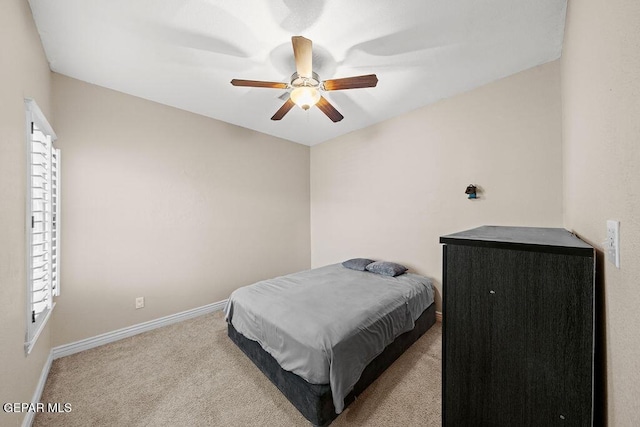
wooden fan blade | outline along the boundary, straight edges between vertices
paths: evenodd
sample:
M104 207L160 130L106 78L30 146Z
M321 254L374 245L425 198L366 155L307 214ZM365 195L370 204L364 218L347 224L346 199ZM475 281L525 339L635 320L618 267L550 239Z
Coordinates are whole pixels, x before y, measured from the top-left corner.
M291 109L296 104L290 99L288 99L280 108L271 118L271 120L281 120Z
M366 75L337 79L327 80L323 82L324 90L328 91L350 89L359 88L374 87L377 85L378 79L375 74Z
M316 105L321 111L331 119L334 123L341 121L344 117L341 113L336 110L325 98L321 96L319 100Z
M262 81L248 80L236 79L232 79L231 84L235 86L258 87L263 88L267 88L286 89L289 85L286 83L274 82Z
M292 36L292 42L297 72L300 77L312 78L312 41L301 36Z

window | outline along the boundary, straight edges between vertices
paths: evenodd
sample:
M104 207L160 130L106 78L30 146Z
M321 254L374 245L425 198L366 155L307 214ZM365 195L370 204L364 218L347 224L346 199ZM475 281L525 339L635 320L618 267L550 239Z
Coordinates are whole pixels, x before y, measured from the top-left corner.
M26 219L27 239L27 330L25 346L26 353L30 352L50 315L54 306L53 297L59 295L60 251L60 152L52 146L56 135L36 103L30 99L26 99L27 171L27 215Z

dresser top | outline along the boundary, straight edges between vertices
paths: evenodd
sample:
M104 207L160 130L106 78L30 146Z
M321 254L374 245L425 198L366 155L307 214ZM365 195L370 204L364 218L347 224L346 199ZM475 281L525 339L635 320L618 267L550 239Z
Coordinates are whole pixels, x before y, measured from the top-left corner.
M569 253L593 256L593 247L565 229L560 228L519 227L501 226L483 226L476 228L440 237L440 243L498 247L510 247L514 249L522 249Z

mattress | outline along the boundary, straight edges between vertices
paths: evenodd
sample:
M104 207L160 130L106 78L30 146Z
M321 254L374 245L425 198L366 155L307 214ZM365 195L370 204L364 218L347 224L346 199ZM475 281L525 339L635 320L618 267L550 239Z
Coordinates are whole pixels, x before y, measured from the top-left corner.
M344 409L344 398L353 388L367 365L401 334L413 329L417 318L433 303L434 292L430 279L412 274L391 277L347 269L338 263L260 282L234 291L230 297L225 310L227 321L243 336L258 343L262 349L272 356L284 370L292 372L311 384L330 384L336 414Z
M281 368L275 359L263 350L257 342L247 339L235 330L232 325L228 323L228 334L230 338L301 413L308 420L315 426L327 426L338 416L335 411L330 386L310 384L298 376ZM345 408L352 402L372 383L399 357L435 323L435 303L432 303L417 320L415 328L400 335L379 355L372 362L368 364L352 391L345 397L344 402Z

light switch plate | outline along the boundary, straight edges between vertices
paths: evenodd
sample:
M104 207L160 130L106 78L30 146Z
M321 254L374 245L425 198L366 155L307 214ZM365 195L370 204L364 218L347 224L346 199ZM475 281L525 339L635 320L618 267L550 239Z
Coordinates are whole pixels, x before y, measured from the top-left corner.
M620 241L619 243L620 235L620 225L619 221L611 220L607 220L607 238L605 242L605 250L606 258L618 268L620 268Z

